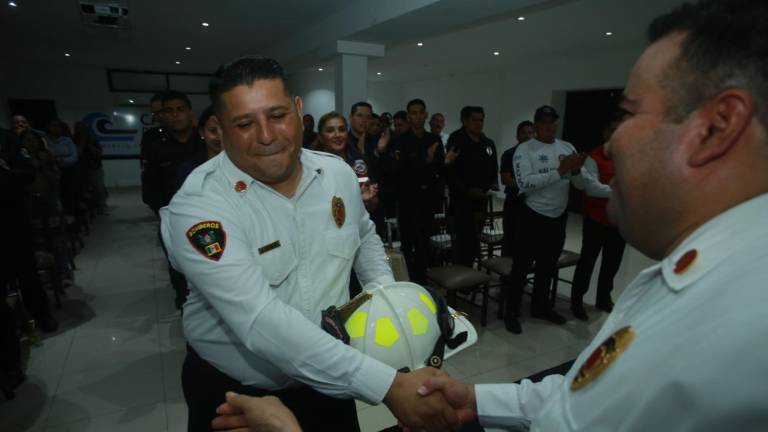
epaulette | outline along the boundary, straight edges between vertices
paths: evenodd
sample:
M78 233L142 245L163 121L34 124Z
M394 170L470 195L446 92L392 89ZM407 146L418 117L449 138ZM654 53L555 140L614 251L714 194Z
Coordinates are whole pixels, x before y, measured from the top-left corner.
M198 196L202 196L204 191L204 187L206 180L214 171L213 166L209 165L202 165L189 174L184 183L184 188L188 194Z

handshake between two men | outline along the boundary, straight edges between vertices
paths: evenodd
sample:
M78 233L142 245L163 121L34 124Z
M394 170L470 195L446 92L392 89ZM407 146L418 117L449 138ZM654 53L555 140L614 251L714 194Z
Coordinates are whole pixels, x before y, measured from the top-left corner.
M409 430L444 431L458 430L462 425L476 419L477 410L473 385L463 383L449 376L443 371L429 367L425 367L408 373L398 373L383 402L398 420L401 426ZM292 412L275 397L252 397L229 392L226 396L226 402L217 408L218 417L213 420L212 427L217 430L228 430L237 432L260 431L301 431L301 427Z

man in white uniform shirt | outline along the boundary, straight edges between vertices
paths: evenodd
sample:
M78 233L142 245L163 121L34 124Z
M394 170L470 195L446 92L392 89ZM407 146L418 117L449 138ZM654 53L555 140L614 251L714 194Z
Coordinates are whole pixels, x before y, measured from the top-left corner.
M580 189L585 189L588 194L598 196L608 196L610 188L599 183L595 177L583 168L585 156L576 152L575 148L569 143L556 138L558 114L551 106L542 106L535 111L534 118L535 137L518 145L513 161L513 168L520 195L524 196L524 201L517 209L513 249L513 263L506 300L505 324L508 331L520 334L522 330L518 319L523 288L534 259L536 264L531 311L531 315L557 324L564 324L566 319L553 310L548 294L552 279L555 275L557 262L564 246L569 189L571 184Z
M630 244L659 263L643 271L624 291L597 336L580 355L566 376L552 375L537 383L468 386L445 376L430 380L420 393L442 390L466 420L477 416L484 426L543 431L767 431L768 423L768 261L768 37L765 28L768 5L764 0L704 0L694 5L686 4L655 20L649 28L650 44L632 69L621 106L627 114L607 144L607 152L617 165L608 212Z
M223 152L191 173L168 207L162 210L162 233L172 264L188 278L191 292L183 310L183 326L188 348L181 379L189 412L189 431L208 431L227 390L250 395L277 395L292 409L304 430L359 430L353 397L375 405L383 401L400 421L412 428L438 430L455 427L458 420L442 396L425 405L415 403L417 386L437 370L428 367L406 375L342 343L320 328L321 310L347 302L350 273L352 265L363 283L394 281L383 248L362 202L356 175L343 160L326 154L302 149L302 101L290 94L282 68L275 60L246 56L220 67L210 83L210 96L222 133Z

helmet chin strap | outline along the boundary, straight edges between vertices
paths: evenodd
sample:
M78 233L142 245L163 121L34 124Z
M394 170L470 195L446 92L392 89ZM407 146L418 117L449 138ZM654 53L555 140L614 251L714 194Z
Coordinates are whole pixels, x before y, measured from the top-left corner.
M454 317L449 310L445 301L442 297L432 289L428 287L424 287L430 294L435 302L437 309L437 319L440 330L440 334L431 355L426 359L425 365L430 367L439 368L442 366L445 353L445 347L447 346L453 350L462 344L468 339L468 332L461 332L452 338L454 327Z

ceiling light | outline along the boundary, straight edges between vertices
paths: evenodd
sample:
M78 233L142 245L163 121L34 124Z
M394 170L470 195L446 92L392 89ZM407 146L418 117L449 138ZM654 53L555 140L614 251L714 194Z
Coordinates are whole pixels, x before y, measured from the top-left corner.
M382 74L382 72L377 72L376 74L379 76L383 75Z
M418 46L420 47L424 45L423 44L422 42L418 42L417 45Z
M128 102L132 104L135 102L133 99L129 99Z
M189 50L193 49L189 46L188 46L184 48L186 49L185 50L189 51Z
M8 5L11 7L17 7L18 5L17 3L13 1L9 1Z
M176 66L177 65L180 65L181 63L181 61L175 61Z
M516 19L519 21L524 21L526 18L524 16L520 16Z
M200 24L204 27L208 27L211 25L207 22L203 22Z
M72 54L68 53L63 54L66 56L64 57L71 57L71 55Z
M115 116L118 116L118 112L113 112L114 117Z
M498 51L494 51L493 54L495 56L499 56L500 54L500 52Z
M317 70L317 71L322 72L324 69L322 67L318 67Z
M613 34L613 33L609 31L610 32L606 32L605 35L608 36L612 36Z

